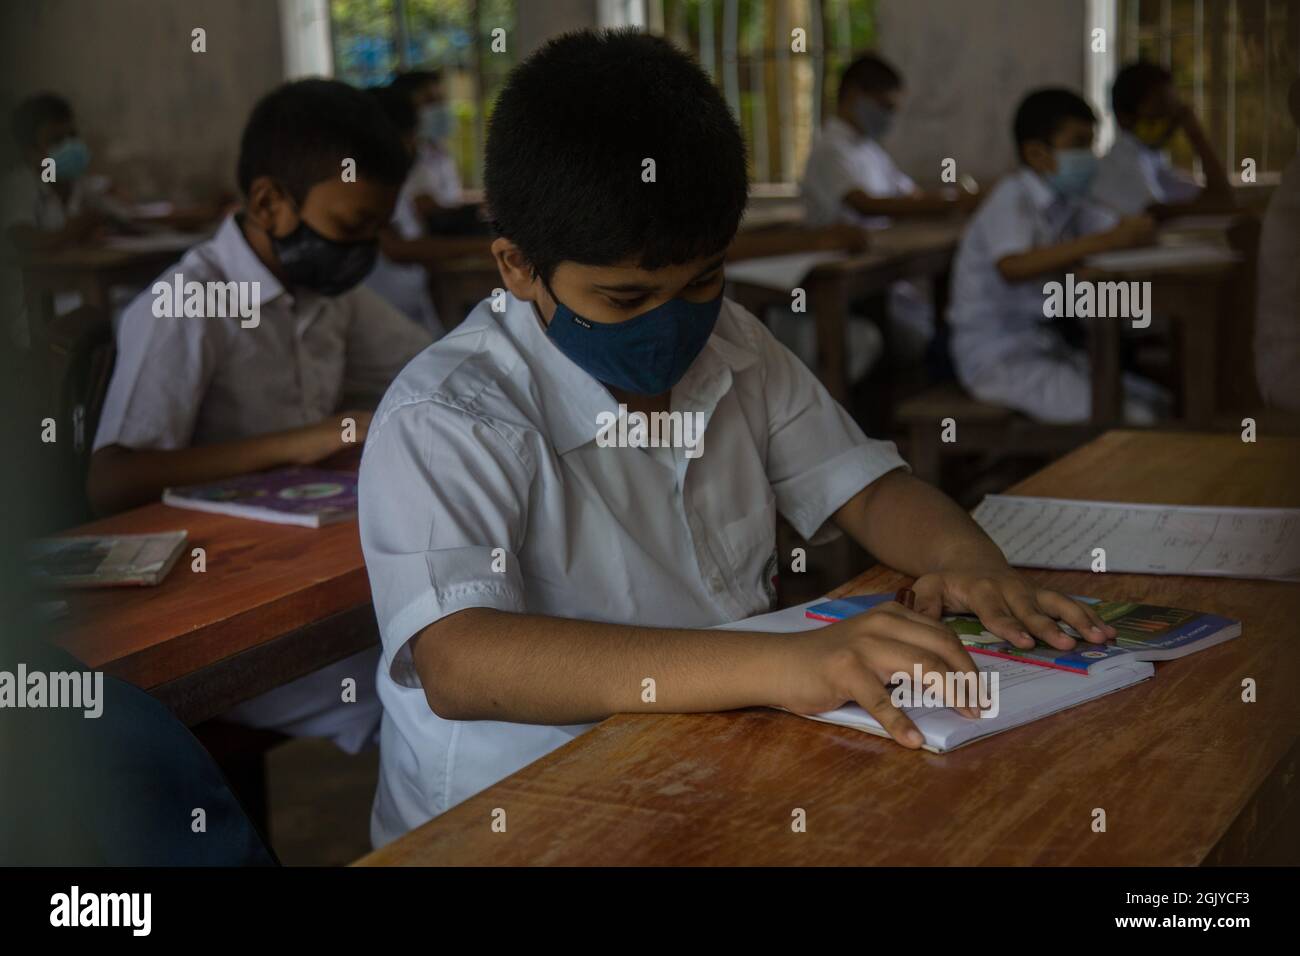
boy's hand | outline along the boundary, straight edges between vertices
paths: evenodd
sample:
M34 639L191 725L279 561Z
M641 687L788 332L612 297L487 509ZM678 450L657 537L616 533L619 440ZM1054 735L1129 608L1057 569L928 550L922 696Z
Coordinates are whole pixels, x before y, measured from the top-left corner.
M1141 214L1122 218L1119 223L1106 234L1109 240L1109 247L1113 249L1124 249L1153 244L1155 237L1155 220L1151 215Z
M911 586L916 595L916 611L936 620L945 612L975 614L990 632L1019 647L1027 649L1034 646L1033 634L1054 648L1068 650L1075 646L1075 640L1060 630L1057 621L1062 620L1093 644L1115 638L1116 630L1101 619L1094 609L1053 590L1038 587L1009 567L993 571L945 571L923 575Z
M894 739L912 750L921 746L924 738L911 720L892 703L887 685L892 675L900 671L912 675L914 665L920 663L923 673L977 673L973 660L950 628L891 601L862 614L777 644L779 659L774 661L775 705L798 714L818 714L854 701L875 718ZM968 717L978 717L977 708L963 707L956 710Z
M341 412L318 423L300 430L301 440L292 459L297 463L303 465L314 464L342 450L359 447L364 442L373 413L369 411L358 410ZM354 426L347 436L351 441L345 441L344 418L354 420Z

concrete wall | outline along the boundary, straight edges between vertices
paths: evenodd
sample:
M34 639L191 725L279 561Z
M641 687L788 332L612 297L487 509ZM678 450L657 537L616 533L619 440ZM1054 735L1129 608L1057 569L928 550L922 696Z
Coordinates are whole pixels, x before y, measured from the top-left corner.
M140 197L202 198L219 185L233 190L239 132L254 101L283 78L279 6L272 0L42 0L38 3L6 3L0 41L0 61L5 69L4 115L20 97L41 90L55 91L71 100L83 135L95 154L94 168L110 175ZM191 53L191 29L206 29L207 53Z
M1081 0L877 0L880 52L898 66L908 82L905 103L887 145L902 167L924 185L936 185L943 157L956 158L958 173L969 173L984 182L1013 168L1015 158L1010 126L1018 100L1030 89L1046 85L1061 85L1084 92L1087 5Z

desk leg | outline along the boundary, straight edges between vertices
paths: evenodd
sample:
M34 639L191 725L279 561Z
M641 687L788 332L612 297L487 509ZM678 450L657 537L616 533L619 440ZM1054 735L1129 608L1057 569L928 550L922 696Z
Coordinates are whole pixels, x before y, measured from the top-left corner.
M1196 428L1208 428L1212 423L1217 405L1216 316L1212 298L1209 303L1189 307L1184 313L1181 325L1181 365L1184 417L1188 424Z
M1106 318L1094 318L1091 322L1089 339L1092 397L1092 424L1101 427L1108 427L1119 422L1122 415L1122 381L1120 367L1120 318L1110 317Z
M809 307L813 310L816 324L818 377L833 398L842 404L846 404L848 397L845 368L845 344L848 306L846 281L842 276L834 275L808 280L807 287Z

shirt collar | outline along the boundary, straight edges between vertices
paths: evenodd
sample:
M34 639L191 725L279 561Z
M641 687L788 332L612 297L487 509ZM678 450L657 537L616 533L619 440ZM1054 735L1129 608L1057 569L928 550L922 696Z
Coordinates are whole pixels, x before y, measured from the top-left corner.
M1026 191L1036 210L1044 211L1065 200L1035 171L1026 167L1022 167L1019 174Z
M256 254L249 244L237 220L237 215L232 213L223 222L212 239L210 247L223 275L230 279L259 282L260 302L264 304L287 292L282 284Z
M604 412L618 413L618 402L603 385L569 359L548 336L534 305L508 294L503 324L527 357L538 392L538 403L546 423L548 434L558 454L562 455L595 440L598 429L598 416ZM758 357L755 351L721 337L716 328L705 347L674 390L674 410L711 412L730 386L735 373L755 363ZM724 300L723 311L735 306ZM725 316L719 315L720 326Z

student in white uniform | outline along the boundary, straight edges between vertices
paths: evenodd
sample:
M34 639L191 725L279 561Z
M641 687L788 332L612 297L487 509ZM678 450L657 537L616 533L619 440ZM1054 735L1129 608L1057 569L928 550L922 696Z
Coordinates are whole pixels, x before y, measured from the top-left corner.
M418 262L400 261L408 244L426 233L414 200L420 185L415 181L414 166L399 194L390 225L381 235L381 248L373 269L365 280L365 284L404 314L430 331L435 340L445 331L438 319L429 290L429 275L424 265ZM413 157L417 154L417 113L409 97L399 89L390 86L366 91L385 114L401 136L408 151Z
M421 222L422 230L430 219L444 213L453 212L465 206L462 183L449 144L453 129L453 118L441 70L411 70L396 76L389 88L407 96L417 114L417 152L404 193Z
M1257 294L1257 309L1254 348L1258 386L1267 404L1300 414L1300 250L1300 154L1299 150L1289 164L1269 201L1260 235ZM1300 127L1300 79L1296 79L1290 88L1289 105L1292 118Z
M315 463L347 448L341 419L355 420L357 441L364 440L372 405L404 364L431 341L428 334L367 290L355 288L375 261L377 231L387 220L410 161L397 136L363 93L335 81L310 80L281 86L258 102L243 133L237 169L244 211L227 219L212 240L196 246L159 278L170 287L179 272L184 282L247 283L261 298L256 323L238 316L158 317L153 287L137 297L124 313L118 331L118 355L94 444L87 489L97 511L110 513L157 499L165 487L212 481L278 466ZM328 736L351 752L374 738L380 713L372 685L377 651L366 651L239 706L227 718L296 735ZM357 680L357 703L341 702L342 678ZM343 182L339 172L344 158L356 160L357 181Z
M836 111L825 122L810 151L801 185L806 220L812 227L846 223L869 229L886 228L898 219L940 215L973 209L977 197L961 188L950 195L924 192L899 168L882 144L892 128L903 92L903 79L894 67L876 54L864 54L853 61L841 76ZM891 287L888 302L893 356L905 362L919 358L935 333L933 311L927 289L913 282L897 282Z
M890 705L884 685L897 668L970 672L971 659L937 619L942 608L974 607L991 629L1024 646L1029 632L1064 646L1054 619L1069 620L1095 641L1109 633L1091 613L1062 595L1029 585L960 507L908 475L892 444L868 439L804 366L752 316L722 298L723 257L748 199L743 142L734 118L716 88L692 60L663 38L621 31L566 33L514 69L497 101L486 150L486 192L500 235L492 244L507 294L500 312L485 300L457 329L410 363L375 414L361 470L361 535L383 641L381 774L371 835L381 845L564 743L611 713L712 711L766 704L812 714L856 699L909 748L920 742L904 713ZM773 608L777 512L809 539L846 531L882 560L918 576L916 612L890 602L883 610L800 637L705 630ZM636 413L701 415L703 428L670 447L609 447L597 434L622 403ZM640 165L652 141L657 182L643 182Z
M1124 66L1117 74L1112 87L1111 100L1117 127L1116 141L1100 163L1092 191L1093 199L1121 215L1134 215L1146 211L1159 218L1183 212L1231 207L1231 191L1226 171L1192 109L1176 96L1171 74L1161 66L1144 60ZM1172 167L1166 147L1180 131L1188 138L1200 161L1206 185L1204 191L1190 175Z
M88 206L87 174L91 152L79 136L73 111L66 99L48 92L30 96L16 107L11 116L11 132L20 162L6 173L0 193L1 227L7 247L19 253L50 251L87 241L101 226L104 219ZM28 322L18 269L5 267L6 313L9 334L16 345L28 346ZM64 293L55 298L55 311L61 314L76 307L82 299L75 293Z
M1122 219L1086 200L1098 160L1092 150L1096 118L1085 100L1065 89L1044 89L1028 94L1017 110L1013 131L1022 168L1000 182L970 221L955 258L949 319L952 358L961 384L978 399L1012 408L1043 422L1066 423L1087 421L1091 410L1091 381L1087 354L1070 323L1044 318L1045 283L1060 279L1089 254L1150 243L1155 232L1152 220L1145 215ZM1156 384L1126 373L1124 415L1135 423L1151 423L1163 410L1168 398Z

